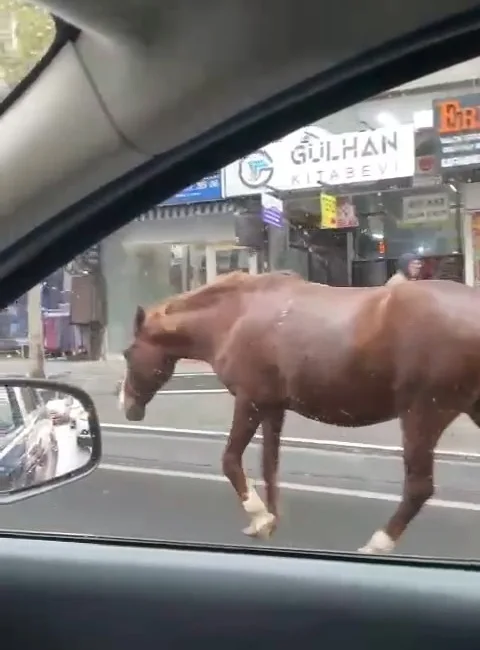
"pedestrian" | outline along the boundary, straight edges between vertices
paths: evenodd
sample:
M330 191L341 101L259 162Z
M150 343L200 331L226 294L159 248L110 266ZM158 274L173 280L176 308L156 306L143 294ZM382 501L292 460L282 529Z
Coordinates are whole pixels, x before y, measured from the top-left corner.
M397 272L389 278L385 285L395 285L407 281L411 281L418 280L419 278L422 265L421 259L417 256L411 253L406 253L401 255L397 263Z

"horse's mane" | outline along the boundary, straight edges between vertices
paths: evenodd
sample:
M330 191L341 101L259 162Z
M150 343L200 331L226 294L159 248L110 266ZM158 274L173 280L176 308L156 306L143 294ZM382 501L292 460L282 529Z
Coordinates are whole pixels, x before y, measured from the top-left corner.
M189 309L201 308L209 305L226 294L240 289L243 291L254 290L262 288L267 289L280 283L284 283L288 279L302 280L301 276L291 271L276 271L264 274L254 275L241 271L234 271L217 277L214 282L175 296L150 309L150 313L170 315L168 314L179 313Z

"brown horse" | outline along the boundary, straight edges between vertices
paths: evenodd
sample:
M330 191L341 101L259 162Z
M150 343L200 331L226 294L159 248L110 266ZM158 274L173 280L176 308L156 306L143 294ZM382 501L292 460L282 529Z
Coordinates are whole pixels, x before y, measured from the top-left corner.
M342 426L364 426L399 418L403 431L404 485L401 503L383 530L378 530L360 551L368 553L391 552L404 530L434 492L433 477L434 450L443 431L460 413L466 413L480 426L480 296L475 289L449 281L434 280L405 283L393 287L341 288L308 283L295 274L278 272L254 276L236 272L194 291L184 293L150 309L137 308L134 324L134 342L125 352L127 371L119 397L128 420L142 420L145 408L158 389L170 379L179 358L208 361L220 380L235 398L233 421L223 457L223 471L236 491L251 522L245 532L250 535L268 537L276 527L278 516L277 477L280 437L287 409L311 419ZM242 470L242 455L261 423L263 430L263 473L266 490L266 506Z

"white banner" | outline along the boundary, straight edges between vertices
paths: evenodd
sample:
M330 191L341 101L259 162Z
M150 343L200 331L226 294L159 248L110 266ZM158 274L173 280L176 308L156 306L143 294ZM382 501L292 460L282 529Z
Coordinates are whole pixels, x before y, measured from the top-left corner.
M441 223L446 221L450 218L449 193L440 193L410 195L403 198L403 213L402 224L407 225L413 225L420 224L427 225L431 223Z
M308 127L247 156L224 168L224 197L230 197L261 193L270 189L282 191L317 187L323 185L339 185L357 183L366 183L389 179L413 176L415 167L414 125L403 125L398 127L331 135L315 127Z

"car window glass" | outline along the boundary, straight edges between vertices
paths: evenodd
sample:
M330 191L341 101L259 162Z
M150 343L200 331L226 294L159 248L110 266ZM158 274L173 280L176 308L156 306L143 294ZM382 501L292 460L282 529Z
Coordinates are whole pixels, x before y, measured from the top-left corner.
M55 23L49 14L42 8L35 4L19 0L0 0L0 101L10 93L13 88L20 82L41 59L51 46L55 37Z
M36 411L39 405L35 393L31 388L27 387L21 387L20 390L25 407L27 413L30 414Z
M10 387L0 386L0 435L3 435L13 430L17 427L21 425L22 419L13 389Z
M13 411L9 397L9 395L5 387L0 387L0 433L4 434L14 428L15 421Z
M480 384L476 286L480 283L480 60L475 59L415 81L307 125L233 163L136 216L133 221L54 272L0 314L0 367L6 373L45 375L83 387L94 399L102 424L104 464L88 479L47 494L29 508L12 506L2 516L2 526L17 529L50 527L72 533L241 545L259 544L334 551L391 552L443 558L479 558ZM86 444L84 414L73 408L63 448L82 455ZM233 421L235 394L237 402L234 431L243 431L244 443L259 429L243 458L243 468L257 489L238 483L241 472L237 453L241 440L224 452ZM145 316L138 306L158 306L154 340L141 340L129 348ZM28 309L42 314L40 331L28 332ZM264 476L278 475L279 491L263 489ZM266 276L275 271L293 272L311 284L286 286L300 280L292 275ZM277 469L275 445L286 408ZM411 432L403 461L404 429ZM190 291L188 311L179 296ZM30 395L23 394L28 410L35 407ZM246 288L267 277L255 292ZM400 511L396 510L404 492L408 497ZM434 472L430 463L437 438ZM201 290L216 281L218 289Z

